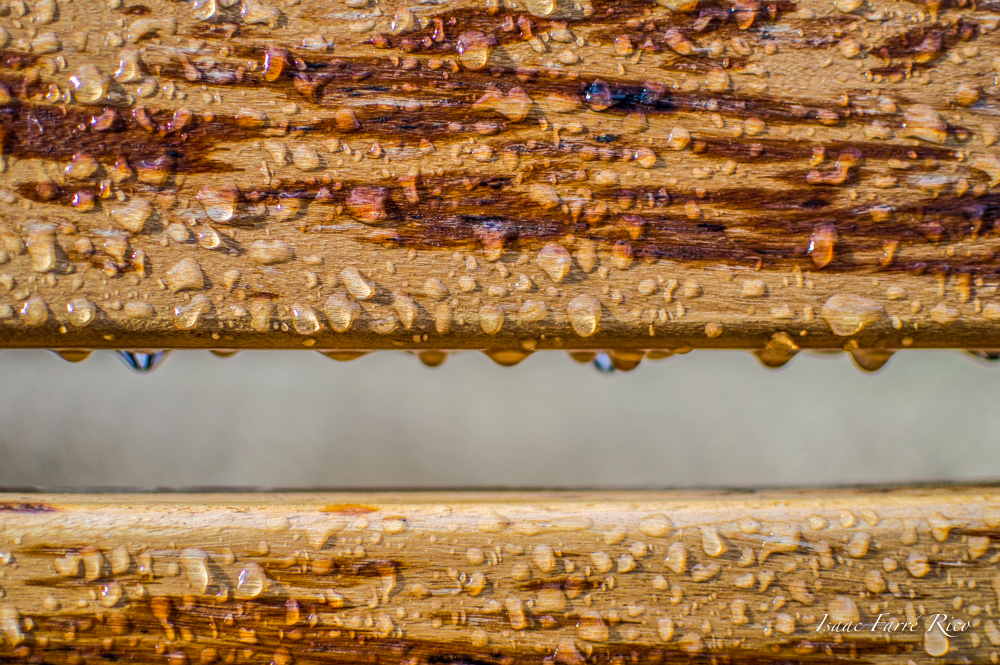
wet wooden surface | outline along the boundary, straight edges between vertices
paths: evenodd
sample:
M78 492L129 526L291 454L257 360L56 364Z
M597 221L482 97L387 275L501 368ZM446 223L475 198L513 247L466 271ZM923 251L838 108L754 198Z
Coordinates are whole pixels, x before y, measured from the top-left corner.
M818 662L923 664L996 662L1000 636L997 625L1000 494L996 488L969 486L871 491L506 493L360 493L107 495L3 494L0 498L0 658L4 663L390 663L404 665L443 663L552 664Z
M618 349L622 354L702 348L746 348L777 365L802 348L845 348L871 367L892 350L924 347L999 348L995 221L1000 210L996 69L1000 69L997 5L977 0L779 0L625 0L501 0L411 3L383 0L287 1L12 0L0 6L0 202L0 346L71 349L117 348L481 349L510 362L532 351Z

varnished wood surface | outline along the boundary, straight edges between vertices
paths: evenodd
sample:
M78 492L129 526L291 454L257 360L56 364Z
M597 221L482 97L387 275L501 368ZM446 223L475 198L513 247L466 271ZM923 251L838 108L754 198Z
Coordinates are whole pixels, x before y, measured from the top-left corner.
M1 139L0 347L143 348L481 349L511 362L535 350L753 349L777 365L802 348L846 348L871 367L894 349L926 347L999 348L995 221L1000 210L996 69L1000 68L997 6L986 0L805 0L648 0L500 0L411 3L393 0L271 1L8 0L0 9L0 129Z
M608 664L627 663L996 663L1000 640L997 625L1000 493L994 486L905 489L737 492L363 493L100 495L0 494L0 661L7 663L387 663ZM958 628L947 637L932 620L940 613ZM884 631L889 619L917 624L913 631ZM839 633L823 629L839 621L863 628Z

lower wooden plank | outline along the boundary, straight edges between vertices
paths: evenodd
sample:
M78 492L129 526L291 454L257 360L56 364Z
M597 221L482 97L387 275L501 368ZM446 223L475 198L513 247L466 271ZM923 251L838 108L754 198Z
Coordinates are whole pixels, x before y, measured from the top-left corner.
M998 662L1000 488L987 486L875 490L753 492L383 493L96 495L0 494L0 663L102 663L392 663L396 665L557 663L562 665L697 662L720 664L838 662L919 664Z

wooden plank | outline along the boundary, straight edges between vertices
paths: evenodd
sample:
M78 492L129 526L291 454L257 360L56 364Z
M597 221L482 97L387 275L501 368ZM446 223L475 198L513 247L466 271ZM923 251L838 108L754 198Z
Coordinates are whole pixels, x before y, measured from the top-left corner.
M617 349L623 357L648 349L747 348L777 365L800 349L848 349L870 366L898 348L998 348L997 195L990 188L1000 180L995 70L1000 67L997 6L983 0L774 0L579 0L461 0L456 2L211 0L9 0L3 7L0 61L3 229L0 280L0 346L68 349L125 348L489 349L509 360L538 349Z
M996 662L1000 638L996 624L1000 489L970 486L908 489L756 492L364 493L100 495L5 494L0 497L0 657L4 663L306 663L310 662L547 664L700 662L709 663L851 662L916 664ZM893 629L892 621L916 625Z

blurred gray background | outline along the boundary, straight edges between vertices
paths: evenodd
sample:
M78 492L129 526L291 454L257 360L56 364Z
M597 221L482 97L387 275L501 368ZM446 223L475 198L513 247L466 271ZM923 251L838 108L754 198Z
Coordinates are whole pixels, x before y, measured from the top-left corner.
M641 365L635 372L604 375L559 353L535 355L515 368L500 368L479 353L462 352L437 369L426 369L414 356L382 352L342 364L310 352L245 352L227 360L202 352L175 352L151 375L134 375L111 352L96 353L84 363L71 364L44 350L0 352L0 486L120 486L139 487L250 486L300 488L775 486L1000 478L1000 366L992 367L959 352L912 352L900 354L878 375L862 374L843 356L800 355L781 371L766 370L747 352L699 352Z

